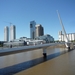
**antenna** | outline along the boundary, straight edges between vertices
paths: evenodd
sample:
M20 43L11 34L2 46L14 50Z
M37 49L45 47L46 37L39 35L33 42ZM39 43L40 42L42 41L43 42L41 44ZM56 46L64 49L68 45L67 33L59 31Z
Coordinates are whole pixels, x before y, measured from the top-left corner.
M60 23L60 24L62 27L62 31L64 32L65 38L66 39L65 42L69 42L68 38L67 37L65 29L63 24L59 13L57 9L57 13Z

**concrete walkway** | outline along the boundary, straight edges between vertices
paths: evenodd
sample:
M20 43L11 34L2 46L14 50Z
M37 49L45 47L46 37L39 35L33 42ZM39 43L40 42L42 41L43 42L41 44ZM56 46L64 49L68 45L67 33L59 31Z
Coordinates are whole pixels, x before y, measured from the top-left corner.
M14 75L75 75L75 50L73 50L57 57L42 63L28 69L20 72Z

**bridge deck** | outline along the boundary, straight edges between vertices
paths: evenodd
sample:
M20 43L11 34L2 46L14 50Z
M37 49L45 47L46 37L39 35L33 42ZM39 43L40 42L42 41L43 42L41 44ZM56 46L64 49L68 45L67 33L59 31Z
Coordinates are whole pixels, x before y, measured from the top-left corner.
M75 75L75 50L73 50L71 51L59 56L59 57L54 58L45 62L39 64L35 66L20 72L14 75Z

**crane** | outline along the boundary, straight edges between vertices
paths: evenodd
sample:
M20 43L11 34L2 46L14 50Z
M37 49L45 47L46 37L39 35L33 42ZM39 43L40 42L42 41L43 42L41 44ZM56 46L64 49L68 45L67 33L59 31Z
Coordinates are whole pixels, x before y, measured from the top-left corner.
M10 22L4 21L5 23L9 23L10 25L10 27L12 23Z

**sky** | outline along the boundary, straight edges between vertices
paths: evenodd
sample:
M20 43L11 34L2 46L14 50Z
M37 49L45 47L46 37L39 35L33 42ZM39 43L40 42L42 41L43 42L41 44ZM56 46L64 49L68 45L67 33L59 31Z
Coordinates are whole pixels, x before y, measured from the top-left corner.
M16 37L17 39L24 36L26 37L30 37L30 21L34 21L33 20L37 23L35 24L41 24L44 28L44 34L49 34L54 37L55 40L58 40L58 32L62 30L62 28L60 24L56 10L58 10L60 14L62 21L66 31L66 33L75 33L75 0L0 0L0 41L4 40L4 27L6 26L10 27L10 22L13 23L11 24L16 26Z

